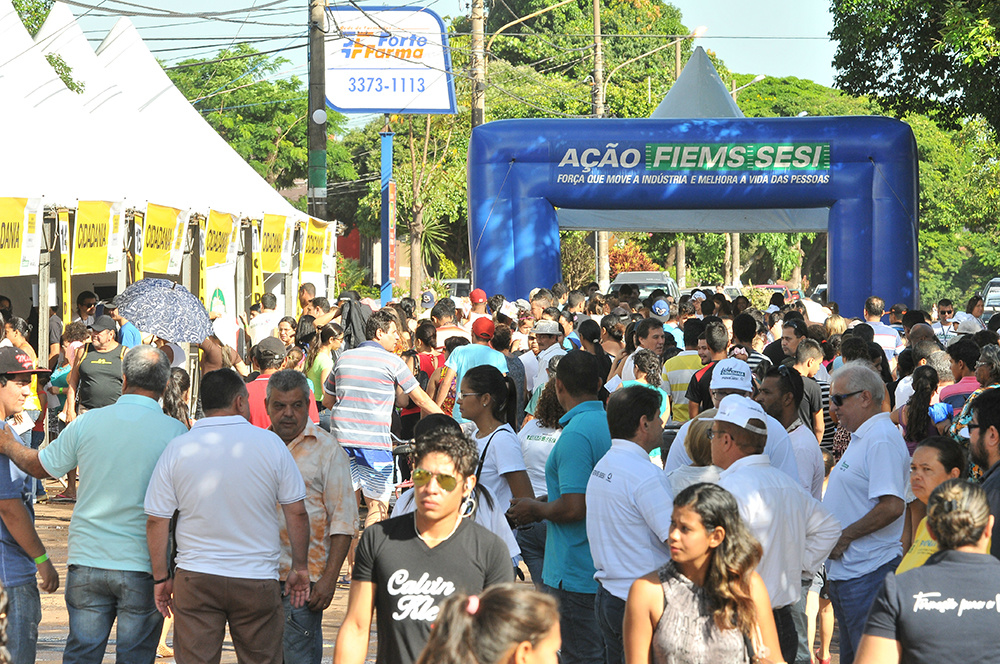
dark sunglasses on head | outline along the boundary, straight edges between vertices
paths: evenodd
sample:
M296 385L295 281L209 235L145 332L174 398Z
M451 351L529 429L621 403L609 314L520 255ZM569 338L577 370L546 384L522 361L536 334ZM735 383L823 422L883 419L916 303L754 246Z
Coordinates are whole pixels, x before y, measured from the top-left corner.
M830 399L831 403L839 408L850 397L859 394L865 390L859 390L857 391L840 394L831 394Z
M455 476L441 473L433 473L424 469L418 468L412 471L411 475L414 485L418 487L422 487L428 484L433 476L439 485L444 491L450 492L454 490L458 484L458 480Z

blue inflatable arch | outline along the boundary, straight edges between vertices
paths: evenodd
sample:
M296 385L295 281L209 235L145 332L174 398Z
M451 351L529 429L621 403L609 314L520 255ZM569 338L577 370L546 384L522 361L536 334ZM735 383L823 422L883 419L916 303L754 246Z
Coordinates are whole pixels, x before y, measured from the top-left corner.
M474 286L510 297L526 297L533 287L551 285L561 278L559 227L580 228L710 232L828 231L829 298L838 302L844 315L861 315L865 298L875 293L890 304L899 302L918 307L917 258L918 172L916 145L911 129L904 123L884 117L663 120L511 120L492 122L474 129L469 149L469 232Z

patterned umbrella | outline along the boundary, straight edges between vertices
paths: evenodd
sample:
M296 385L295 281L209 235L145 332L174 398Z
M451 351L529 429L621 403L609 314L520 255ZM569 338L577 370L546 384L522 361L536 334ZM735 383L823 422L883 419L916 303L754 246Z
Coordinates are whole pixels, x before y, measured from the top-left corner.
M166 279L154 278L145 278L130 286L115 298L119 313L142 331L153 334L162 339L177 343L189 342L200 343L212 332L208 313L201 301L183 286Z

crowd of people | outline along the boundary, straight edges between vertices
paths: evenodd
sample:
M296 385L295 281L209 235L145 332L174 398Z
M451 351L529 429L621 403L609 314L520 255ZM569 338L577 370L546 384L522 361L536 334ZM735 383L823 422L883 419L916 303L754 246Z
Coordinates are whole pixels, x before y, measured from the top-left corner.
M349 593L332 653L336 664L365 663L374 636L378 664L447 663L829 663L835 623L841 663L979 661L998 649L1000 462L1000 316L982 321L982 298L972 298L962 314L945 298L930 313L868 297L862 318L844 318L836 304L772 299L766 308L704 288L675 299L659 289L642 298L632 290L536 288L525 301L473 290L468 299L406 298L383 307L348 290L333 303L303 283L294 317L280 315L276 296L266 293L239 324L216 319L211 335L187 351L172 340L149 337L89 290L79 294L75 319L66 325L52 312L47 350L0 295L6 334L0 350L0 606L0 662L34 663L43 593L64 586L69 625L64 662L101 662L116 622L116 660L149 663L160 655L186 662L220 662L227 627L239 661L319 663L324 655L323 615L339 588ZM41 500L73 502L66 576L61 580L34 525L34 505ZM58 495L47 496L40 479L60 480Z

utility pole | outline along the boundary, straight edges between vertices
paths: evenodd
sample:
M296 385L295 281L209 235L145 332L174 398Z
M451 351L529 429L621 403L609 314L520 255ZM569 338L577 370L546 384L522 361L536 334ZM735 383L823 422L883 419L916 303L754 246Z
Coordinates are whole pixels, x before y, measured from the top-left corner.
M471 0L471 45L470 64L472 75L471 113L471 123L472 129L485 123L485 54L484 50L485 22L484 0Z
M600 0L593 0L594 52L592 107L594 117L599 119L604 116L604 81L602 45L601 36ZM607 292L610 286L609 245L609 231L598 230L596 234L597 240L597 280L601 292Z
M325 77L325 0L310 0L308 126L308 206L309 214L321 220L327 220L327 148Z
M686 244L683 235L678 234L676 258L677 283L678 287L682 289L686 287ZM679 39L675 45L675 56L674 71L675 79L675 85L681 73L681 42Z

